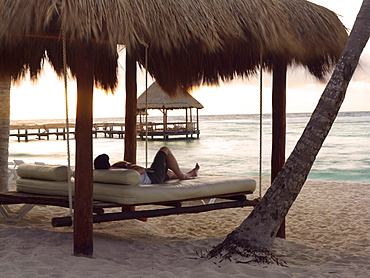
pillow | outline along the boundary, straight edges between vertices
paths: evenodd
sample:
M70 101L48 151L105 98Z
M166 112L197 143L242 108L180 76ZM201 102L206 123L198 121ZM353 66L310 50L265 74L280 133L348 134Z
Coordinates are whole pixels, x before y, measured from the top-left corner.
M95 169L93 173L93 180L94 182L103 183L122 184L127 185L136 185L140 183L140 175L137 171L130 169L102 169L97 170Z
M45 165L29 164L25 163L20 165L17 169L17 173L19 177L24 178L38 179L45 180L60 181L64 181L68 180L68 170L67 166L57 165Z

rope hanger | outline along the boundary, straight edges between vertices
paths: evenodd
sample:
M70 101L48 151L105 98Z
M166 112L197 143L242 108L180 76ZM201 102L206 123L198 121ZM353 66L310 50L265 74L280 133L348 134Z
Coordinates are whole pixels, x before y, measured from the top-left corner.
M63 66L63 73L64 85L65 101L66 127L66 131L67 153L67 160L68 182L68 190L69 210L69 214L72 218L73 216L73 212L72 187L72 183L71 179L72 175L71 166L70 143L69 119L68 96L68 89L67 82L68 84L67 67L67 61L66 38L66 33L64 24L62 24L62 44Z
M145 167L148 168L148 110L147 112L148 108L148 46L146 43L145 48L145 70L146 68L145 75L145 87L146 85L145 94L145 123L146 129L145 127L146 132L145 137L146 138L145 143Z

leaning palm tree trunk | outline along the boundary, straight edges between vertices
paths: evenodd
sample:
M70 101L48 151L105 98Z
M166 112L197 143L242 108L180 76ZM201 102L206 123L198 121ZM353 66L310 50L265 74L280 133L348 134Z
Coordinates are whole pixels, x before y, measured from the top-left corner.
M284 166L258 205L243 223L227 237L224 241L208 253L212 257L220 255L230 258L233 254L257 258L274 258L271 252L272 245L277 232L282 222L299 193L305 182L318 153L334 122L345 96L346 90L356 68L361 54L369 38L370 30L370 0L364 0L346 46L329 82L324 91L315 110L312 115L302 135Z
M0 78L0 191L6 190L8 183L8 149L9 143L10 109L10 76L5 76L1 75Z

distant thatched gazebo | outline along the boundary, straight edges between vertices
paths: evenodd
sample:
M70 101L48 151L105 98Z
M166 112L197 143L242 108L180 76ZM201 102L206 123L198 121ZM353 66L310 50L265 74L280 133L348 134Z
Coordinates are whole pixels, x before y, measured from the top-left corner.
M199 110L205 107L200 103L184 89L179 86L175 93L171 98L155 81L150 87L139 96L137 103L137 109L139 118L138 133L140 138L149 137L153 139L156 135L164 138L162 139L167 139L171 136L185 136L186 138L196 136L198 139L200 134L199 125ZM168 122L168 110L176 110L178 109L185 110L185 121L183 122L178 121L174 122ZM163 115L163 122L156 123L152 122L147 122L147 110L160 110ZM193 118L193 109L196 109L196 122Z

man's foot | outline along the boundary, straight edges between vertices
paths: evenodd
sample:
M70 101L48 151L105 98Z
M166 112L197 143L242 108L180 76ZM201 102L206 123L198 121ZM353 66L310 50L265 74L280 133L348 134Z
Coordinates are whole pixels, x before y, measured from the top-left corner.
M195 166L195 167L190 171L186 174L188 178L193 178L197 177L197 174L200 168L199 164L197 162Z

